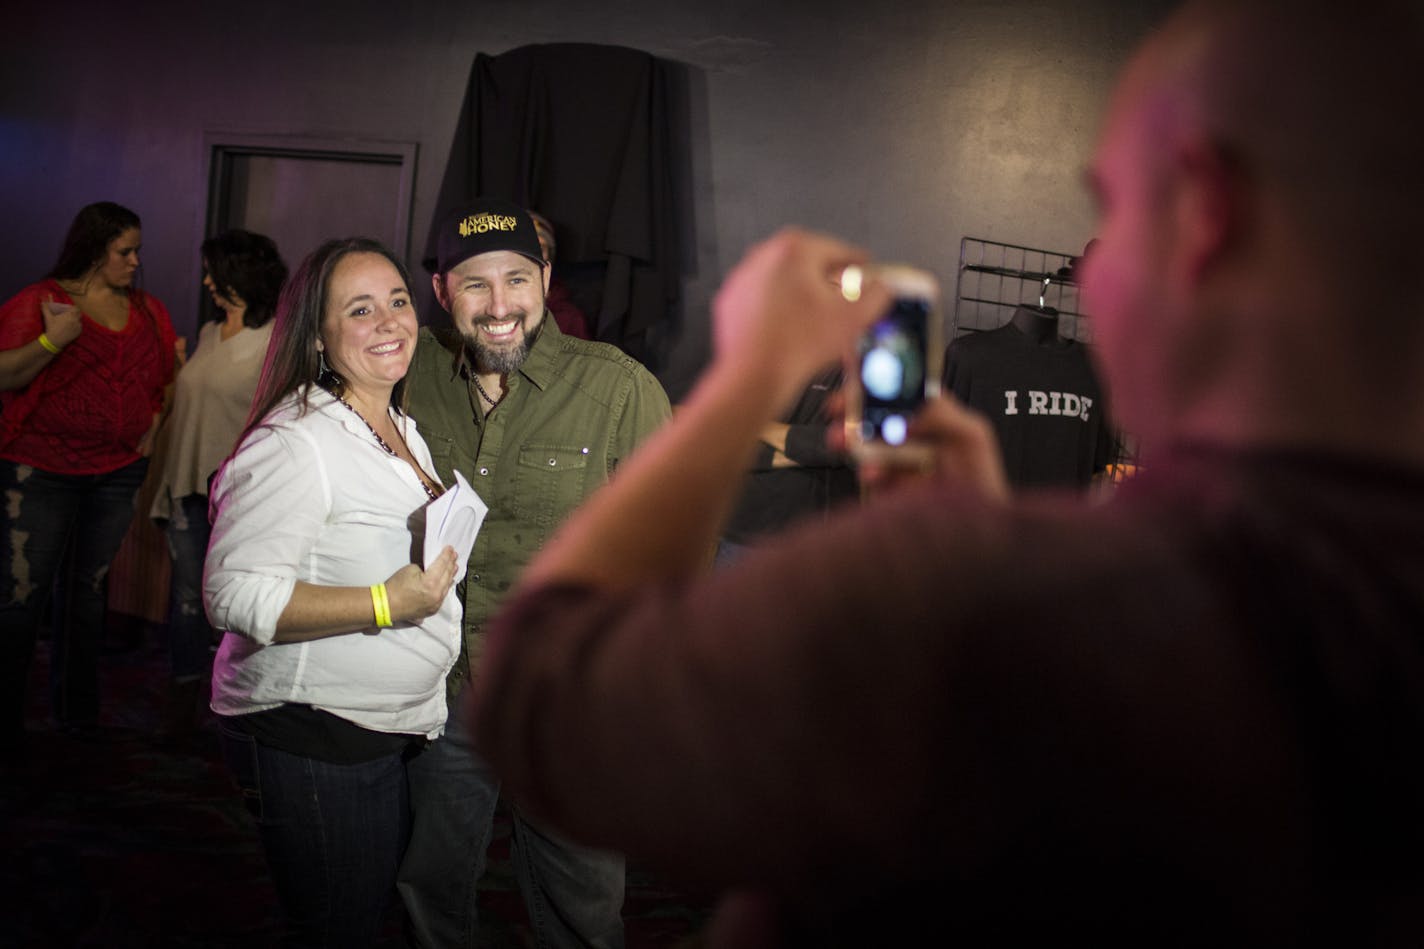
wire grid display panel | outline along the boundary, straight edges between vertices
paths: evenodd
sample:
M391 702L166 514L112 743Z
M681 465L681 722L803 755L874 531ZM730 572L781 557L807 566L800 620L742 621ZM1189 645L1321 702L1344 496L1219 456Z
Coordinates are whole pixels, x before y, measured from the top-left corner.
M1080 312L1078 287L1069 275L1068 269L1075 256L1070 254L964 236L962 242L950 339L972 332L995 329L1003 325L1020 303L1036 305L1040 302L1059 310L1059 334L1086 343L1091 342L1090 323ZM1105 484L1116 486L1138 470L1136 440L1120 430L1116 435L1114 457L1105 475Z
M1060 334L1085 342L1089 342L1088 324L1080 314L1078 288L1069 275L1069 264L1075 258L1071 254L969 237L962 238L950 339L971 332L998 328L1005 323L1019 304L1037 305L1042 297L1043 303L1058 310L1060 315Z

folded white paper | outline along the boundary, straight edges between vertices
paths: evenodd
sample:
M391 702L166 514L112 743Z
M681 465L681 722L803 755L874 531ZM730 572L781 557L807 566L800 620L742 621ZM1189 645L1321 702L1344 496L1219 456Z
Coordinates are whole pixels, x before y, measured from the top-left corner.
M489 508L457 470L454 474L455 482L441 496L426 507L425 517L424 564L427 570L446 544L454 548L458 557L457 577L462 576L479 530Z

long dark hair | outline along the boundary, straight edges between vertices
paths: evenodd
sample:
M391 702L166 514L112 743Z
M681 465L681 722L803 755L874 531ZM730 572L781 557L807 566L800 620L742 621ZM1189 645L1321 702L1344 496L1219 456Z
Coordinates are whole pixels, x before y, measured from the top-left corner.
M235 292L246 304L243 322L247 328L258 328L270 320L275 312L282 287L288 275L288 269L272 239L262 234L234 228L209 238L201 244L201 254L204 266L220 293Z
M339 391L344 382L330 369L323 373L316 344L328 300L330 275L339 261L352 253L373 253L381 255L393 265L409 290L410 278L407 267L378 240L362 237L328 240L305 258L282 290L278 304L271 338L243 437L262 421L281 400L299 389L305 397L313 384ZM403 378L393 387L390 405L404 409L405 382Z
M105 260L110 242L129 229L142 228L138 214L120 205L106 201L87 205L77 213L68 230L55 265L46 276L58 280L74 280L86 275Z

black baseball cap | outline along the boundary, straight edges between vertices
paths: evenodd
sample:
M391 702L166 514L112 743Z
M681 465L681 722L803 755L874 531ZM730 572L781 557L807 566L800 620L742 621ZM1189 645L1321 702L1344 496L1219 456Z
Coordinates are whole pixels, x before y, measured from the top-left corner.
M478 198L445 216L438 228L435 244L435 257L424 259L423 264L434 273L446 273L465 260L477 255L495 251L511 251L530 258L542 266L545 262L535 226L527 210L510 202L484 198Z

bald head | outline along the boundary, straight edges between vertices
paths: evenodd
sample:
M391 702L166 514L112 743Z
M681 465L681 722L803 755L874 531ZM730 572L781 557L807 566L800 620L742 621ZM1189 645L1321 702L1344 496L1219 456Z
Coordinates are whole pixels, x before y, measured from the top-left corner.
M1282 197L1282 205L1323 262L1334 261L1383 273L1402 265L1417 268L1424 229L1419 228L1418 209L1424 205L1424 127L1418 103L1424 84L1424 35L1418 3L1360 0L1347 6L1313 0L1210 0L1184 6L1144 48L1133 66L1134 79L1181 109L1172 118L1194 124L1255 185Z
M1189 4L1149 38L1124 73L1107 114L1092 173L1101 208L1097 247L1085 262L1082 285L1107 386L1125 426L1150 442L1188 437L1249 442L1380 445L1416 430L1424 443L1424 305L1411 298L1407 281L1424 259L1424 231L1416 220L1424 201L1424 129L1412 100L1424 86L1420 15L1406 4L1359 0L1347 14L1313 1L1226 0Z

